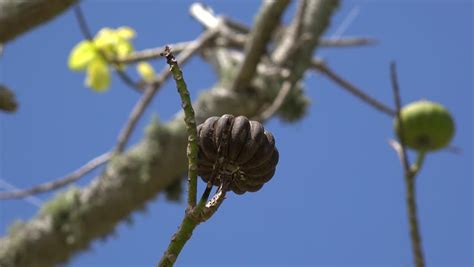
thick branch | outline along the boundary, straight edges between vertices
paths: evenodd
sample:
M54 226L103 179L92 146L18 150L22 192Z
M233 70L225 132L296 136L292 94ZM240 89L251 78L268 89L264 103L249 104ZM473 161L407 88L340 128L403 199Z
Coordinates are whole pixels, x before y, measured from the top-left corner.
M302 12L302 18L294 18L292 25L285 35L282 42L277 47L271 58L278 64L287 67L291 66L291 75L289 80L293 82L301 79L304 73L309 66L315 49L323 33L329 24L331 16L338 5L339 1L335 0L312 0L306 2L304 10ZM290 42L284 40L293 40L295 37L294 30L298 27L298 39Z
M77 2L77 0L29 0L25 1L11 0L0 0L0 43L5 43L13 39L23 33L52 19L63 12Z
M143 208L146 203L154 198L157 194L182 176L187 169L186 150L186 131L182 111L172 121L166 125L154 123L150 124L146 135L141 142L125 153L112 157L103 174L98 177L88 186L80 190L75 190L73 201L62 203L60 209L47 212L41 212L22 227L20 231L16 231L0 240L0 266L4 267L17 266L53 266L68 260L74 254L87 248L92 240L109 235L114 229L117 223L127 218L133 211ZM262 103L261 99L249 97L247 93L243 92L238 94L217 87L210 91L203 93L195 104L196 115L196 122L200 123L210 116L228 113L235 114L240 114L251 117L256 115ZM55 202L62 201L59 196L44 205L53 207Z
M232 88L234 90L247 87L255 74L256 69L261 57L265 52L266 47L271 37L274 30L278 27L280 19L290 0L284 0L274 1L266 0L261 8L250 33L247 41L245 45L245 58L238 71L234 82Z

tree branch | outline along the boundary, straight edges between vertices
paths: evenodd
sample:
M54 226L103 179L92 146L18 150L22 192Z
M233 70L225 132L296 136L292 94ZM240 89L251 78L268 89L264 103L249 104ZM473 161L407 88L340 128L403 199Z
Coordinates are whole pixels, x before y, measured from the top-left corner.
M392 144L399 155L403 167L406 187L406 200L407 210L410 228L410 235L412 247L414 263L416 267L423 267L425 266L420 232L417 214L416 193L416 188L415 179L420 169L425 157L425 152L421 151L418 152L418 157L415 164L411 166L409 161L404 138L403 123L401 119L401 101L396 69L396 65L392 61L390 68L393 95L396 108L396 119L398 120L400 131L400 145L398 146Z
M306 70L310 65L312 56L320 38L330 22L330 18L340 1L332 0L312 0L306 2L302 18L294 18L289 30L285 34L283 41L287 38L295 39L294 30L295 29L299 28L300 34L297 40L293 40L292 42L284 41L280 42L272 55L272 58L276 64L286 67L291 66L291 75L289 79L292 82L300 80ZM304 40L304 45L300 46L301 40ZM297 24L301 24L301 26L297 26Z
M333 48L338 47L345 47L360 46L364 46L377 44L377 42L375 39L364 37L342 37L340 38L328 38L330 39L323 38L319 40L318 46L321 47L329 47Z
M262 122L267 120L273 116L278 110L281 106L291 90L293 86L293 84L288 81L285 81L279 91L272 104L260 114L253 118L253 120L260 121Z
M288 0L283 0L275 1L265 0L255 20L255 22L248 37L248 39L245 45L245 57L237 72L236 77L232 85L232 90L240 90L247 87L250 83L254 75L261 57L265 53L266 47L272 35L274 30L278 27L281 16L288 5L290 1Z
M197 181L197 158L198 154L197 135L197 128L194 109L193 109L189 92L182 73L177 61L169 47L166 47L163 54L167 58L167 62L170 67L170 70L176 83L177 89L181 99L181 104L184 114L184 121L185 121L188 139L187 149L188 165L188 208L190 209L196 207Z
M381 112L393 117L396 115L396 111L375 99L340 76L335 72L329 68L326 64L322 62L317 60L313 60L311 64L313 68L326 76L341 87L358 98Z
M183 115L181 111L173 121L165 125L152 122L148 127L147 134L143 140L125 153L116 155L111 158L104 172L100 175L88 186L81 190L73 189L74 202L62 203L60 209L49 212L41 212L23 226L21 230L0 239L0 266L4 267L23 266L33 266L38 267L53 266L66 261L74 254L87 248L94 239L106 236L112 232L117 223L127 218L133 211L140 209L168 186L181 177L187 168L186 151L186 133ZM196 116L196 123L200 123L210 116L228 113L241 114L250 117L257 114L258 108L262 103L261 99L251 98L246 94L226 93L221 88L217 87L210 91L203 93L195 104ZM60 195L44 204L52 207L57 201L62 201Z
M107 152L91 160L81 167L73 172L61 178L45 183L24 190L8 192L0 192L0 200L13 199L21 198L36 194L54 190L74 182L101 165L108 161L111 153Z
M77 2L77 0L30 0L26 1L10 0L0 0L0 43L5 43L26 32L37 26L38 26L56 17Z

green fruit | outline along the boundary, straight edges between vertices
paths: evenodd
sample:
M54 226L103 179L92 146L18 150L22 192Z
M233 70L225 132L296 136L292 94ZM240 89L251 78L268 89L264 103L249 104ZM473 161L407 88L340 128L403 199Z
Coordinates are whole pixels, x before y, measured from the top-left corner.
M421 151L434 151L445 147L450 143L455 131L454 121L449 112L440 104L424 100L411 103L402 108L401 115L404 141L407 146L413 149ZM395 131L399 139L401 135L400 125L397 119L395 119L394 126Z

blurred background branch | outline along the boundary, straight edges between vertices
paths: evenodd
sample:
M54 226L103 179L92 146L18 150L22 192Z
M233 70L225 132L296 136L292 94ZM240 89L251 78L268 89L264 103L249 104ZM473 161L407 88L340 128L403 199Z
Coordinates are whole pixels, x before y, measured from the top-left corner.
M47 22L60 14L77 2L77 0L30 0L26 1L10 0L0 0L0 43L5 43L30 30Z

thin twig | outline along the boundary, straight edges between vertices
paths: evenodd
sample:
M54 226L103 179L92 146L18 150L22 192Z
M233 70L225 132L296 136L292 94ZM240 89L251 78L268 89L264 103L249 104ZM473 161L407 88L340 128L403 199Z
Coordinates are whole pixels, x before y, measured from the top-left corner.
M265 121L272 117L278 110L281 106L286 98L289 94L293 85L290 81L284 81L283 84L278 93L272 104L260 114L254 118L254 120L261 121Z
M38 208L42 206L43 203L42 200L37 197L33 196L28 196L23 199L23 200L34 206L38 207ZM21 189L10 183L0 178L0 188L3 188L10 191L20 191Z
M262 56L265 52L266 46L270 40L274 31L279 24L282 15L289 3L289 0L271 1L263 1L262 7L257 15L256 20L251 30L245 45L245 55L244 60L238 69L236 77L231 87L232 90L241 90L249 84L254 76L259 62Z
M78 169L67 175L58 179L32 187L28 189L10 192L0 192L0 200L15 199L27 197L35 194L42 193L54 190L76 181L88 173L92 171L109 160L111 153L107 152L91 160L84 165Z
M397 76L395 63L391 63L390 68L392 87L396 108L396 114L400 131L399 140L400 138L399 155L403 166L406 186L406 198L407 210L410 228L410 234L412 246L415 267L425 267L421 237L417 215L416 193L415 178L422 165L424 158L424 152L419 152L417 161L411 168L408 157L405 144L403 127L403 123L401 119L401 106L400 93Z
M132 52L132 53L128 55L116 60L117 63L127 64L140 62L141 61L145 61L162 57L161 54L164 50L166 46L162 46L160 47L159 47ZM168 46L173 48L173 53L178 54L185 49L195 41L187 41L185 42L181 42L169 45Z
M101 56L102 57L113 66L114 69L117 73L121 80L127 85L138 92L142 92L143 90L142 86L138 83L134 82L132 78L129 76L122 70L118 67L118 63L113 60L109 58L99 49L98 51ZM74 7L74 13L79 25L81 31L84 37L89 41L93 42L93 36L80 6L80 4L76 4Z
M375 108L383 113L392 117L396 115L396 111L375 99L370 96L357 87L346 80L340 76L332 70L325 64L319 60L313 60L311 64L313 68L328 77L342 88L346 90L364 102Z
M79 25L81 31L83 35L87 40L91 41L93 40L93 36L88 26L84 15L80 6L80 4L76 4L74 7L74 13L77 21Z
M364 46L377 44L377 40L371 38L363 37L343 37L339 38L321 38L318 42L318 46L320 47L337 48L341 47Z
M197 136L197 128L194 109L193 109L189 91L188 90L181 70L176 59L173 54L170 48L166 46L163 56L165 56L171 72L176 83L177 89L181 99L181 103L184 114L184 121L185 121L188 138L187 152L188 162L188 208L191 209L196 206L197 182L197 157L198 153Z
M138 121L153 98L162 85L171 74L169 68L165 67L162 71L153 81L149 83L144 93L138 102L134 106L125 125L120 132L115 150L118 152L122 152L125 148L126 144ZM177 58L181 65L188 61L191 57L193 55L205 46L209 40L213 38L217 32L214 30L208 30L199 36L196 40L189 44L187 48L182 51Z
M397 76L396 70L396 66L394 62L393 61L390 65L390 75L392 87L393 95L395 103L396 111L396 117L398 121L399 125L400 133L400 140L402 156L402 162L405 173L411 172L410 171L410 165L406 149L404 135L403 123L401 119L401 100L400 93Z

